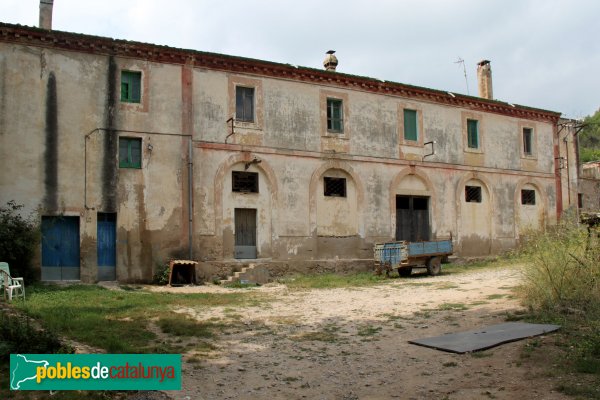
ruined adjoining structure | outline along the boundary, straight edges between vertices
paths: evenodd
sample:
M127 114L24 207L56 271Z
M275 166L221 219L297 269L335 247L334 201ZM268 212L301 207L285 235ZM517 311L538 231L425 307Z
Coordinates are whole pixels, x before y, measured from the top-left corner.
M585 212L589 212L600 213L600 161L594 161L582 164L579 179L579 192L578 205L580 209Z
M271 273L369 268L374 243L396 239L419 240L453 237L458 256L484 256L514 248L524 230L554 224L569 203L567 170L559 166L562 148L557 132L559 113L492 100L490 61L478 65L486 79L481 98L340 73L333 51L327 57L328 70L316 69L106 38L0 23L0 158L0 201L15 200L39 216L43 234L39 260L41 278L48 280L97 280L149 281L157 267L171 257L199 260L199 276L221 275L247 260L267 266Z

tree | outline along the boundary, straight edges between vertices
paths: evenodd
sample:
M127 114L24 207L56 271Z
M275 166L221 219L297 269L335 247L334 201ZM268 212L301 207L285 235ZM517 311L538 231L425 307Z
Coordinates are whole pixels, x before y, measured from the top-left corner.
M35 250L40 237L40 232L38 224L34 222L33 217L25 218L18 212L24 205L19 205L14 201L10 201L5 205L0 207L0 261L9 263L11 271L11 275L22 277L30 281L35 278L31 263L35 254Z
M580 162L583 163L591 161L600 160L600 108L594 115L585 117L583 121L584 128L581 131L578 136L579 140L580 156Z

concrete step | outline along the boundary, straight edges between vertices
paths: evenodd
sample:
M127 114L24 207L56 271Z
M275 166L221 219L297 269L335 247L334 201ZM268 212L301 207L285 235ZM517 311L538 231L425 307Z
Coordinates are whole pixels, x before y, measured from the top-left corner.
M269 273L266 267L250 263L234 273L225 279L220 281L221 285L226 285L231 284L235 282L241 282L255 284L263 284L269 282Z

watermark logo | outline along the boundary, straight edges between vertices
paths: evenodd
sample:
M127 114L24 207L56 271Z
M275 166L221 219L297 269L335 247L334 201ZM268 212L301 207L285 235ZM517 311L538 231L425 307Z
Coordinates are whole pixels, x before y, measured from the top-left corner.
M176 354L26 354L10 354L10 390L181 390L181 355Z

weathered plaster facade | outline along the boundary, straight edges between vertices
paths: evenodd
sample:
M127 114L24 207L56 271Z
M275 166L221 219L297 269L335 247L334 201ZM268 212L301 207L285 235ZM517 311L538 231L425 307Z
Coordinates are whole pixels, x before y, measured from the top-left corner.
M149 281L157 266L170 257L188 257L190 253L212 272L222 272L234 263L241 230L235 210L255 210L256 224L252 233L258 260L282 271L297 269L314 270L316 265L361 267L355 260L371 260L373 243L396 238L398 202L405 198L425 200L430 239L453 237L457 254L467 256L495 254L514 247L525 228L540 228L556 222L568 198L563 191L567 183L555 160L562 150L557 131L558 113L489 100L332 72L219 55L5 24L0 24L0 156L4 161L0 176L0 202L14 199L41 216L74 216L79 218L80 280L98 280L98 213L116 213L116 279L123 281ZM119 138L141 138L141 168L119 168ZM119 95L121 71L141 72L141 97L139 103L121 102ZM236 112L236 87L253 88L253 121L228 121ZM328 131L327 100L342 101L343 131ZM257 191L233 191L233 171L257 175ZM405 109L416 112L417 140L405 140ZM343 195L326 196L325 177L345 182ZM479 147L468 147L468 121L478 121ZM523 154L523 127L533 130L531 152ZM481 187L479 201L466 201L466 187ZM522 190L534 192L535 204L522 204Z

